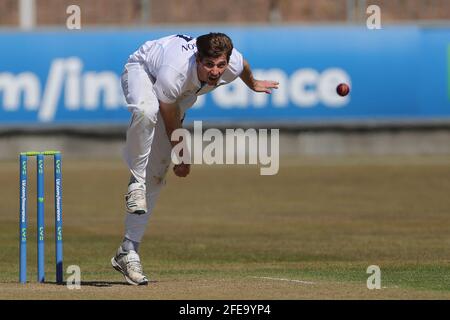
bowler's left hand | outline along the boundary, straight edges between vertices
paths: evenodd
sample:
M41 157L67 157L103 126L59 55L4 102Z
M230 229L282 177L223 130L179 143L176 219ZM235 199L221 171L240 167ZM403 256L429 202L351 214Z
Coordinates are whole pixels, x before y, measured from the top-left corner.
M265 80L254 80L253 86L253 90L257 92L264 92L268 94L272 93L272 89L278 89L279 82L275 81Z

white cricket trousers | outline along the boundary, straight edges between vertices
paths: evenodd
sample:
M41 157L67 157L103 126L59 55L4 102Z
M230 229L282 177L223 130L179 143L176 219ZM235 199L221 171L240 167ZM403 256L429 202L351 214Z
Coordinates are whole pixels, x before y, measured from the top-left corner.
M166 133L164 123L159 112L159 103L153 88L154 81L150 78L140 63L127 63L121 78L122 88L127 102L128 110L132 113L130 123L127 131L124 152L124 158L131 173L139 183L146 183L147 214L138 215L126 213L125 226L125 237L136 242L141 242L151 213L154 207L159 194L165 182L165 176L171 162L171 144Z

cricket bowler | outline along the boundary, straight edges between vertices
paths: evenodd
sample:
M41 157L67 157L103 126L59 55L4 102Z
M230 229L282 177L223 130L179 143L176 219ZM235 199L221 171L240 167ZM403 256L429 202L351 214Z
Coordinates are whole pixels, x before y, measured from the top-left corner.
M130 56L125 66L121 79L122 88L126 99L128 109L131 113L131 119L127 130L124 151L124 157L130 171L130 178L125 198L126 206L125 233L121 244L111 262L113 267L123 275L128 283L135 285L148 285L148 279L144 273L138 253L140 243L159 194L165 183L165 176L171 164L171 149L180 142L171 140L172 131L182 127L185 112L196 103L197 96L205 94L240 77L249 88L256 92L269 93L278 87L278 82L254 79L250 66L239 51L234 48L231 38L222 33L210 33L195 38L185 35L173 35L146 42ZM186 177L190 171L190 163L179 163L172 168L177 177Z

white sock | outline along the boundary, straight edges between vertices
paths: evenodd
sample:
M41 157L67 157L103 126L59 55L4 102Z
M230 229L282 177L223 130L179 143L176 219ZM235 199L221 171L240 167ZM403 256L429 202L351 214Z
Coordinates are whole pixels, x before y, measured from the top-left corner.
M133 241L125 237L122 242L121 247L123 251L127 252L131 250L133 250L136 252L138 252L139 246L139 242Z

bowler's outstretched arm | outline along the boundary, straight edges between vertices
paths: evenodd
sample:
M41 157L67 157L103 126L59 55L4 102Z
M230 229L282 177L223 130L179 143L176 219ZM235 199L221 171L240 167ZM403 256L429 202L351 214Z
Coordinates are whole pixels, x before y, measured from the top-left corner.
M256 92L264 92L270 94L272 91L272 89L278 89L279 82L268 80L258 80L254 79L250 66L247 60L244 59L243 64L243 70L240 76L240 77L247 86L251 89Z

